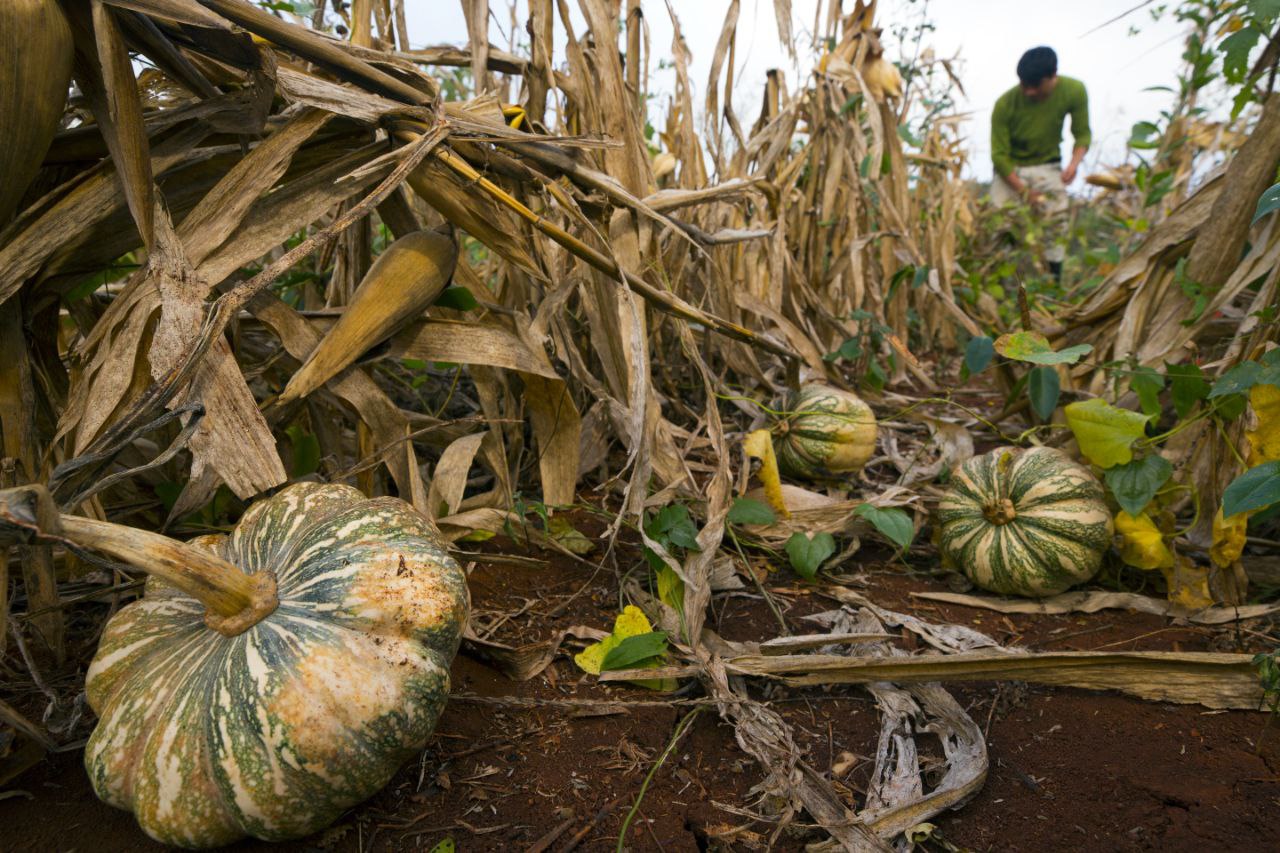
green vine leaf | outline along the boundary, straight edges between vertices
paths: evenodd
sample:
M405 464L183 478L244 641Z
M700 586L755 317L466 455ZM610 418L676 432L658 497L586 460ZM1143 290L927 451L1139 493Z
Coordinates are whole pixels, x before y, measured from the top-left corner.
M1038 366L1029 371L1028 382L1028 393L1032 409L1043 420L1049 419L1057 405L1060 395L1060 378L1055 368L1048 366Z
M1127 463L1133 458L1131 446L1134 441L1144 435L1145 427L1149 419L1146 415L1113 406L1099 398L1068 404L1064 410L1067 422L1079 445L1082 453L1093 463L1104 469Z
M864 518L879 532L902 549L909 547L915 536L914 522L910 514L898 508L893 507L885 508L876 507L868 503L862 503L855 510L856 514Z
M727 522L734 524L745 524L758 525L771 524L776 521L777 517L773 510L765 503L745 497L736 498L727 515Z
M1171 388L1171 395L1176 413L1181 418L1187 417L1198 403L1208 398L1211 388L1204 376L1203 370L1196 364L1166 364L1166 372L1170 380Z
M661 631L653 631L624 638L605 654L601 666L601 671L611 671L631 668L644 661L665 655L667 648L667 634Z
M1173 466L1161 456L1153 454L1142 458L1132 460L1128 463L1111 467L1103 474L1106 484L1123 510L1133 516L1138 516L1172 475Z
M979 336L970 339L967 345L964 360L965 367L970 375L978 374L989 366L994 356L995 351L992 339L986 336Z
M796 532L790 537L785 546L792 568L806 580L813 580L823 562L829 558L836 550L835 541L831 534L822 532L810 536L804 533Z
M1280 208L1280 183L1270 187L1262 193L1259 199L1252 222L1255 223L1260 219Z
M994 342L994 350L1004 356L1013 360L1045 365L1064 364L1074 364L1083 356L1094 349L1090 344L1080 344L1058 351L1053 350L1047 338L1039 332L1029 331L1004 334Z
M1149 416L1158 416L1162 409L1159 396L1165 385L1165 379L1160 373L1149 367L1138 367L1130 377L1130 387L1138 397L1143 412Z
M1261 380L1263 369L1262 365L1253 361L1246 361L1231 368L1215 381L1208 395L1211 398L1246 392Z
M1234 480L1224 491L1222 509L1224 517L1228 518L1239 513L1259 510L1280 502L1280 459L1259 465L1246 471Z

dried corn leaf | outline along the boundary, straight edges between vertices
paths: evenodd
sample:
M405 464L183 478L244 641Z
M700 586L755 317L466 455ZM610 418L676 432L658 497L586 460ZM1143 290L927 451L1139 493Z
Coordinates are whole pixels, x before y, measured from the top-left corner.
M924 655L906 658L857 658L828 655L740 656L725 662L730 670L739 674L776 677L795 685L870 683L885 681L900 683L1012 680L1098 690L1115 690L1151 700L1203 705L1210 708L1256 709L1263 694L1248 654L1161 652L1056 652L1030 653L999 651L975 651L951 655Z
M446 448L435 468L428 491L428 505L432 510L431 518L437 518L455 515L462 500L467 482L467 476L482 442L490 434L482 432L460 437Z
M0 81L0 136L4 141L0 156L0 174L5 178L0 184L0 227L6 224L36 174L59 125L70 81L73 50L71 33L66 19L57 3L34 0L12 0L0 9L0 56L6 57L6 74Z
M388 353L389 357L468 364L479 364L527 373L553 380L559 378L553 369L533 353L518 336L498 325L487 322L476 323L447 320L426 319L413 323L390 339Z

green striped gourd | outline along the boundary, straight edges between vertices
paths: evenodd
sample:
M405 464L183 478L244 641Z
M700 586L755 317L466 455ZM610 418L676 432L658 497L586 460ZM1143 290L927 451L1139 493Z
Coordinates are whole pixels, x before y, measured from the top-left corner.
M449 668L467 621L468 596L462 571L445 550L433 525L402 500L369 498L350 486L300 483L252 506L229 536L204 536L188 544L218 555L254 577L274 571L278 606L250 627L231 637L211 627L201 600L152 575L144 597L122 609L109 622L87 676L87 700L101 718L86 747L85 764L97 795L110 804L134 812L144 831L163 843L192 848L221 846L246 835L272 840L295 838L318 831L384 786L403 763L424 749L449 692Z
M774 432L780 439L777 453L780 470L792 477L809 480L837 479L859 472L874 453L877 431L874 413L856 394L817 383L807 383L788 400L786 417L775 426Z
M960 570L977 586L996 593L1040 597L1056 594L1094 577L1112 540L1113 524L1100 483L1088 470L1054 448L1041 447L1025 450L1004 447L968 460L953 473L950 485L936 512L937 541L944 558Z

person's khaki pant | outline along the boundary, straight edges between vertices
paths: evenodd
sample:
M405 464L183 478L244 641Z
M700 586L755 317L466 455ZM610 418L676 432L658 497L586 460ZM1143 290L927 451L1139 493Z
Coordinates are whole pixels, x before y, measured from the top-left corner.
M1016 167L1015 171L1026 185L1040 193L1044 197L1036 210L1045 218L1047 246L1043 255L1046 261L1060 263L1065 259L1065 244L1068 204L1068 199L1058 163ZM1002 205L1021 201L1021 197L1003 177L995 176L991 189L991 196L994 203Z

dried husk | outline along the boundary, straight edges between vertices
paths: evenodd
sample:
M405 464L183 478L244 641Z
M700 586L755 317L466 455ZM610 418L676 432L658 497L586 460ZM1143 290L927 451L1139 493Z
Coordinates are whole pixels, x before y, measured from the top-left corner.
M419 231L400 238L391 244L373 265L357 289L342 316L289 382L279 398L281 405L305 397L353 363L369 349L392 335L397 329L418 316L439 297L451 279L457 259L457 245L450 235L433 231Z

